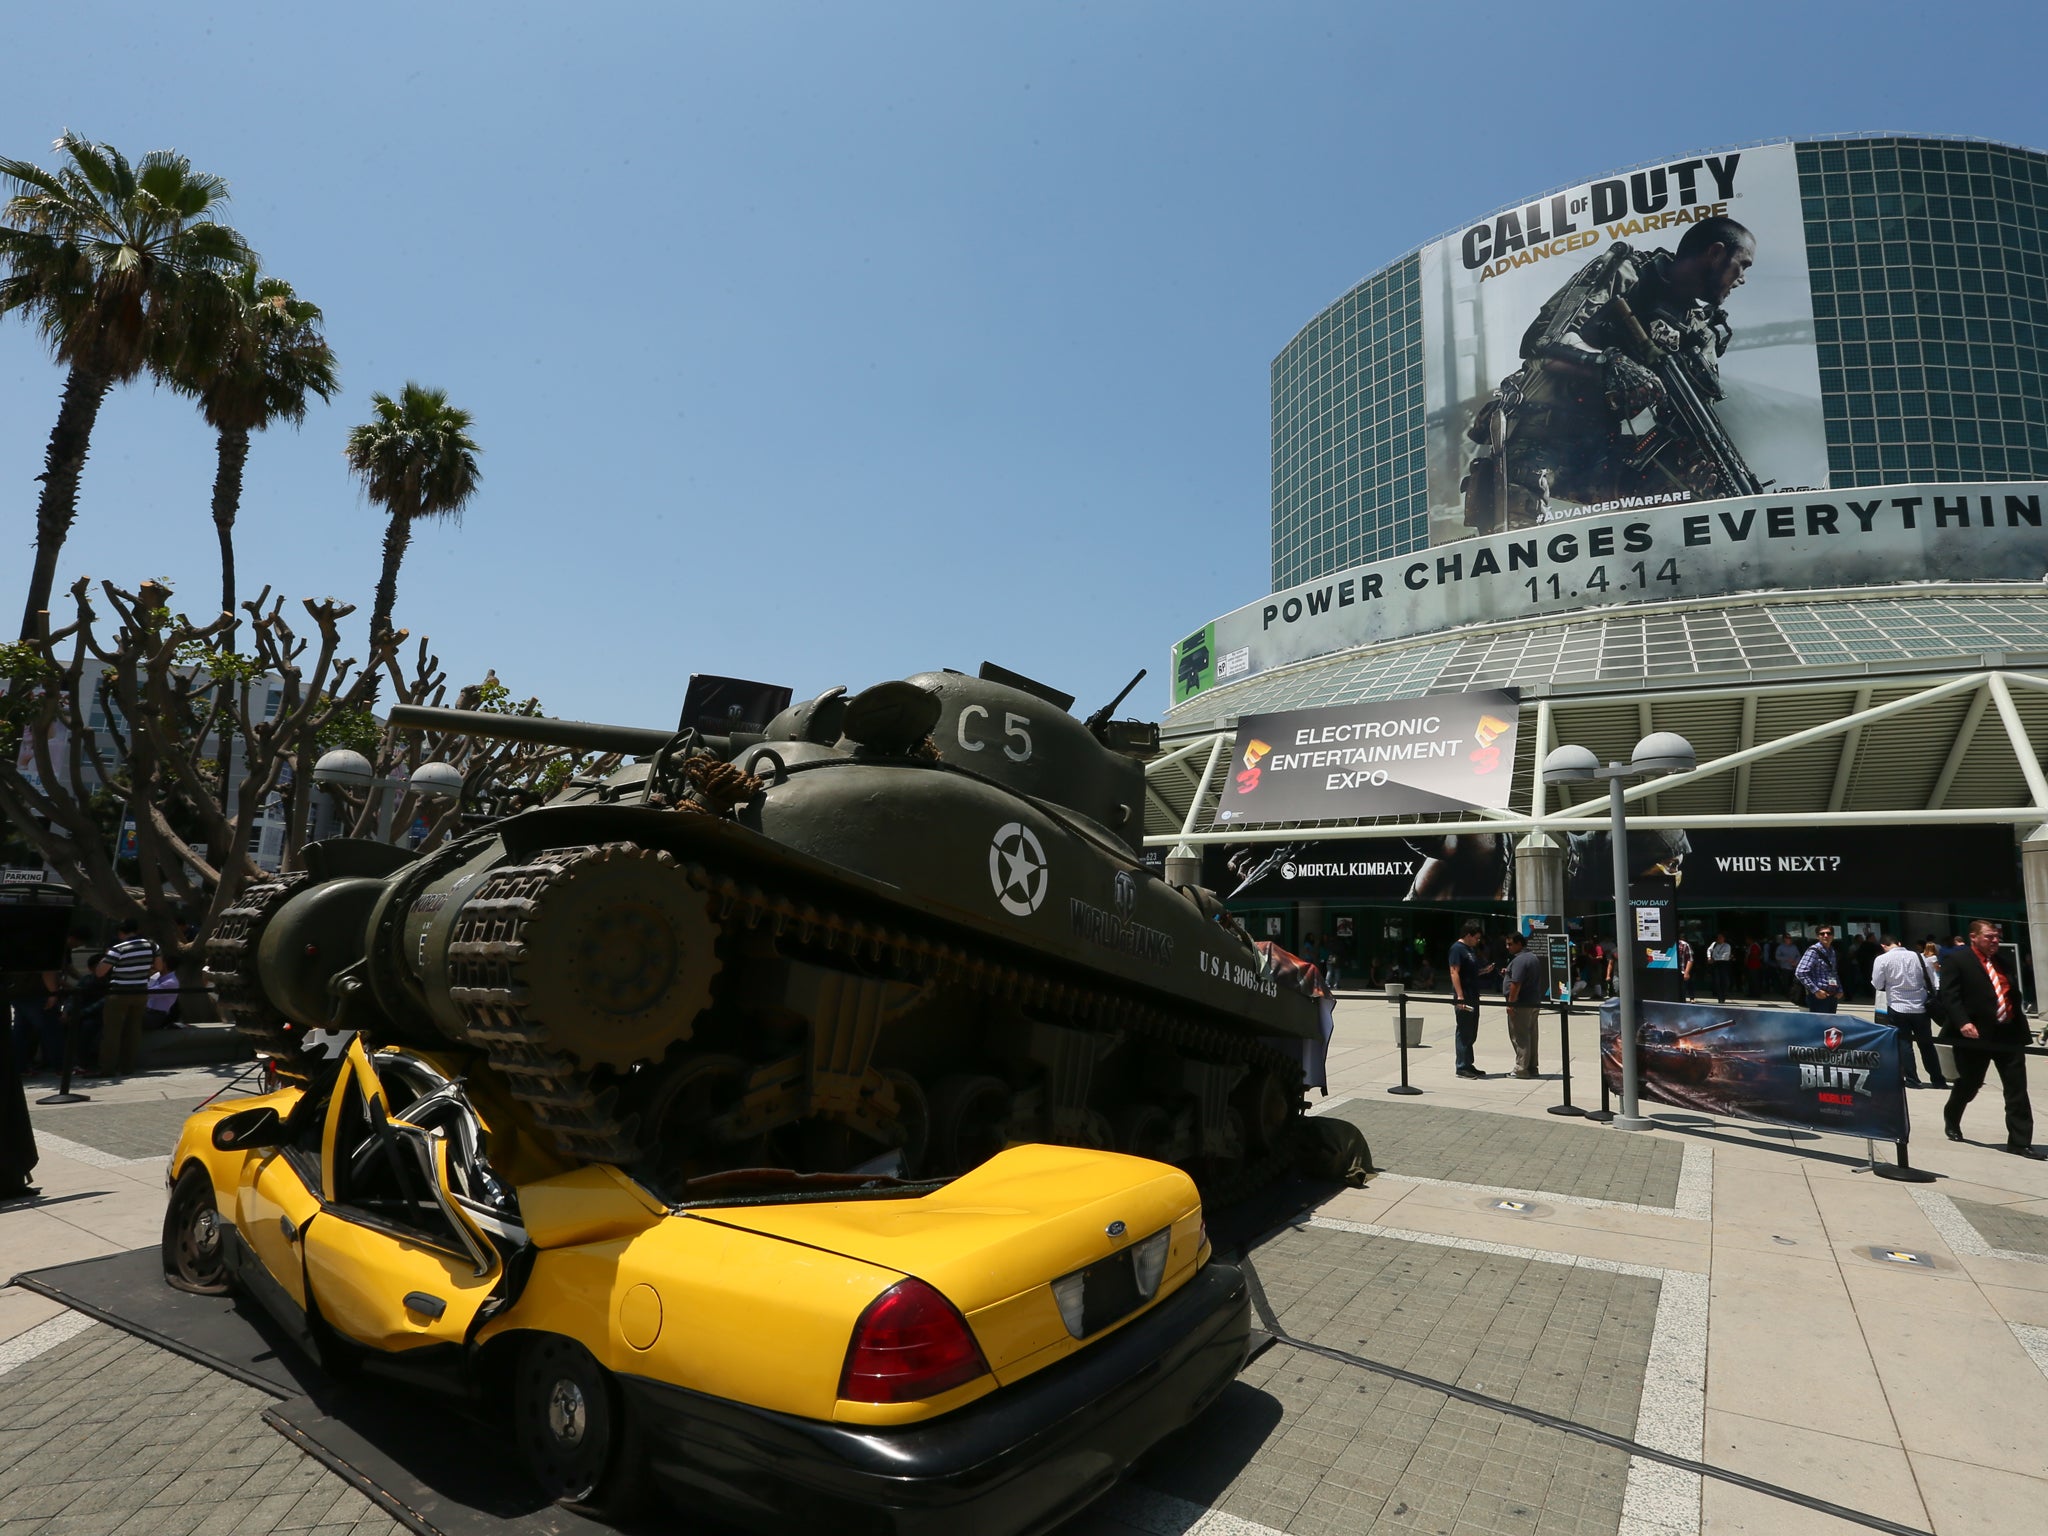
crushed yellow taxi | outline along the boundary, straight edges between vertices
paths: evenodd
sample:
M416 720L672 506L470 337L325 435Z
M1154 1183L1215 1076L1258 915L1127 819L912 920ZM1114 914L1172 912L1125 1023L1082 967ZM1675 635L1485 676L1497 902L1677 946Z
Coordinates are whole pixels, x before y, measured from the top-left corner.
M455 1060L395 1047L369 1053L358 1038L308 1084L204 1107L188 1119L174 1154L162 1247L169 1283L210 1294L237 1288L256 1299L333 1373L361 1369L463 1394L505 1415L528 1471L548 1496L616 1517L656 1491L762 1530L817 1516L845 1529L1000 1536L1048 1530L1104 1491L1136 1457L1201 1411L1238 1373L1249 1341L1248 1296L1241 1272L1212 1258L1194 1183L1173 1166L1118 1154L1046 1145L1013 1146L951 1181L745 1169L694 1180L666 1202L619 1168L560 1163L485 1078L465 1083Z

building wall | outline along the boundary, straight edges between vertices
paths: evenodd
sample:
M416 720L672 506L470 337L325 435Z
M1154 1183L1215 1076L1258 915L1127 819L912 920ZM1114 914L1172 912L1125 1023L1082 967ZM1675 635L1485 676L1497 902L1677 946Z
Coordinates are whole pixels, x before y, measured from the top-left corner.
M1977 142L1886 137L1801 142L1797 145L1832 484L1848 488L1896 480L2048 479L2048 424L2041 387L2048 331L2048 154ZM1370 276L1309 323L1272 365L1272 581L1275 589L1427 545L1420 264L1413 253Z
M1295 337L1272 364L1272 568L1275 587L1427 543L1419 260L1412 254L1360 283Z

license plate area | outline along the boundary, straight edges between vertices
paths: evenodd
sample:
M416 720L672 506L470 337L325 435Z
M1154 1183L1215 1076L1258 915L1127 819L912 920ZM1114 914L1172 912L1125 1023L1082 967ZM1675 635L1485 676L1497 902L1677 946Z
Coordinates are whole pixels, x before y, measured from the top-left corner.
M1086 1337L1120 1320L1138 1308L1142 1301L1137 1283L1132 1251L1126 1248L1083 1270L1082 1337Z

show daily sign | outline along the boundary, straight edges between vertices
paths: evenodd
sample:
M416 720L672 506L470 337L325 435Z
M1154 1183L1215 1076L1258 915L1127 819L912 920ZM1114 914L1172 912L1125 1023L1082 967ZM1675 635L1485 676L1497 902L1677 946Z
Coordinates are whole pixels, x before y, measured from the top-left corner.
M1286 823L1507 806L1513 770L1519 694L1511 689L1427 696L1423 698L1244 716L1239 723L1230 778L1223 786L1216 826Z
M2048 484L2018 483L1896 485L1880 489L1789 493L1638 509L1598 509L1534 530L1493 534L1365 565L1289 588L1223 616L1188 638L1208 651L1204 666L1177 676L1173 700L1317 656L1463 625L1575 612L1605 605L1769 591L1872 586L1908 580L2040 580L2048 570L2043 510Z

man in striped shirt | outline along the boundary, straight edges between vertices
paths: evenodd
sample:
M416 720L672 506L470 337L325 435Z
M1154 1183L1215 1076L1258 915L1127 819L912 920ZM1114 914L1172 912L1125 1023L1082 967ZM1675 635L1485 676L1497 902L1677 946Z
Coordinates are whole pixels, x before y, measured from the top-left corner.
M119 923L116 943L108 949L97 967L97 974L107 980L109 989L104 1009L99 1064L103 1074L125 1076L137 1070L142 1028L146 1017L149 982L157 952L156 945L139 934L139 925L132 917Z

